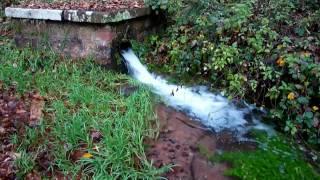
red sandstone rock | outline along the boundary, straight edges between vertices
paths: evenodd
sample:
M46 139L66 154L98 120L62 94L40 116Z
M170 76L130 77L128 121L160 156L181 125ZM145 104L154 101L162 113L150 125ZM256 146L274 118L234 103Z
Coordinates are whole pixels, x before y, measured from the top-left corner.
M230 133L223 133L219 135L210 132L199 123L188 118L185 114L174 110L163 105L159 105L155 108L160 122L160 133L159 138L153 141L147 141L150 147L147 151L147 158L152 161L155 167L162 167L166 165L174 165L173 169L162 176L168 179L171 180L181 179L186 180L217 180L232 179L223 175L228 166L226 164L222 163L213 164L199 152L199 147L204 148L208 155L212 155L219 149L225 150L230 147L238 147L236 140L232 137Z

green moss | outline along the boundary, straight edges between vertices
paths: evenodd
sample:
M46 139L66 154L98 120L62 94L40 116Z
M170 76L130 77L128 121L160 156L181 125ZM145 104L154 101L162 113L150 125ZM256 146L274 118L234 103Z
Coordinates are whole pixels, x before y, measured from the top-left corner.
M253 152L227 152L210 160L226 161L231 163L233 168L232 168L226 172L226 175L238 177L242 179L311 179L320 179L320 176L314 170L310 164L303 160L302 155L296 147L296 145L280 135L273 137L269 138L266 134L254 132L255 137L256 136L259 146L257 150Z

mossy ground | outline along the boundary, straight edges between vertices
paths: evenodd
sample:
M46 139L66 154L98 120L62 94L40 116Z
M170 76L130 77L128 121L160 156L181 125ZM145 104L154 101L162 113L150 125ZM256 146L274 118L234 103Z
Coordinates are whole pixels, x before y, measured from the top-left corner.
M241 179L303 179L320 179L319 175L314 169L303 157L303 155L295 143L280 134L270 137L264 132L255 131L251 133L256 139L258 146L256 150L247 152L243 151L237 152L224 152L219 155L209 155L204 149L202 153L206 154L213 163L218 162L229 162L232 168L226 172L226 175L240 178Z

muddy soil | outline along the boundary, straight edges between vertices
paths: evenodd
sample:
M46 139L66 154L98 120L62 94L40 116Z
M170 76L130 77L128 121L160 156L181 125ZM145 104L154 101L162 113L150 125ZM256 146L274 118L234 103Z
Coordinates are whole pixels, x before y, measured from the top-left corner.
M255 144L247 142L240 142L234 138L231 132L214 133L208 130L199 123L191 119L183 113L174 110L162 104L156 106L156 111L160 124L160 136L155 140L150 140L148 149L147 150L147 158L152 161L155 167L161 167L165 165L175 165L170 172L163 175L170 180L176 179L191 180L219 180L232 179L232 177L225 176L224 172L231 166L226 163L213 163L206 159L207 155L213 155L222 151L254 150L256 148ZM204 156L203 150L207 152ZM202 153L199 152L201 148Z

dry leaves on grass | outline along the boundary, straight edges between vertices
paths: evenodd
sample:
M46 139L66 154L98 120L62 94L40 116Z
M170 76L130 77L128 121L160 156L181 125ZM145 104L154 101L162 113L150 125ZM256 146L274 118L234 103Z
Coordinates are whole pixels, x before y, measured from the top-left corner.
M0 153L0 180L1 178L8 179L15 179L15 175L17 170L15 166L14 167L14 162L15 158L13 154L14 153L7 152L9 153Z
M16 146L10 142L10 138L13 134L17 134L17 136L24 136L26 126L33 126L38 125L42 115L42 111L44 107L44 98L40 96L37 92L30 93L21 97L18 96L14 87L4 90L0 81L0 143L0 178L7 179L16 179L15 175L17 170L14 164L14 160L19 157L16 151ZM28 178L35 179L37 173L33 172L26 177Z
M27 177L26 175L25 180L41 180L41 175L36 171L32 171L31 173L27 174Z

